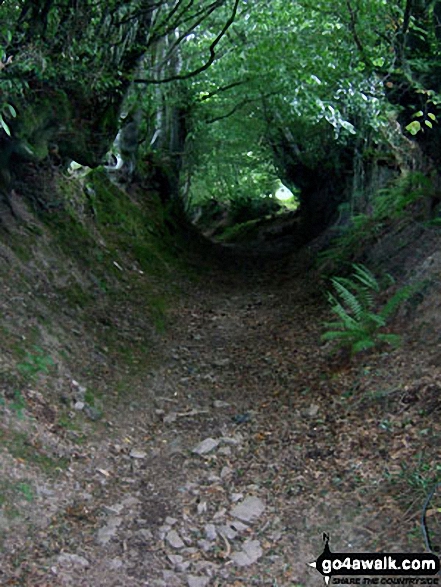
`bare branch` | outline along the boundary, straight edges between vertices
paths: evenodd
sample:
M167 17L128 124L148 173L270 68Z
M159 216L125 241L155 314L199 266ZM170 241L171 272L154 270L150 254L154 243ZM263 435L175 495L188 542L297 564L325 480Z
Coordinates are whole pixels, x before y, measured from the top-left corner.
M265 98L278 94L278 92L271 92L257 98L248 98L243 100L237 104L227 113L211 119L207 120L205 124L211 124L218 121L223 120L231 116L239 110L245 106L252 103L260 101Z
M233 88L244 84L248 82L249 80L244 79L242 80L233 82L227 85L217 89L207 94L206 94L199 99L199 103L207 100L221 93Z
M398 32L396 36L397 40L396 48L396 52L398 60L399 65L403 65L405 61L405 52L407 41L407 36L410 24L412 13L413 4L413 0L407 0L404 14L403 19L403 23L401 28Z
M209 47L210 56L207 61L203 65L191 72L172 76L158 80L153 78L145 79L134 79L133 83L154 84L158 84L167 83L173 81L184 80L189 79L201 73L209 68L216 59L216 53L215 49L230 27L233 23L236 17L238 7L240 0L235 0L231 15L218 35Z
M358 35L357 28L357 17L350 0L346 0L346 2L350 18L350 28L355 42L357 47L361 54L364 54L364 48Z
M357 26L358 25L356 12L353 7L350 0L346 0L346 3L348 10L350 18L350 30L352 34L354 41L361 56L365 64L366 65L371 68L372 65L370 60L366 54L365 50L358 33Z
M251 101L246 99L247 100L243 100L237 104L226 114L215 117L206 121L206 124L211 124L225 119L231 116Z
M180 27L186 23L195 19L197 19L202 15L207 15L212 12L213 7L215 9L220 7L224 5L226 0L215 0L212 3L205 7L204 7L197 11L195 13L184 18L183 15L179 15L179 19L176 19L173 25L173 29Z
M403 24L401 29L401 33L403 36L407 34L410 24L411 17L412 13L413 4L413 0L407 0L406 4L404 17L403 20Z
M186 37L190 34L212 13L223 3L215 2L202 14L199 19L192 23L190 27L183 33L179 35L169 49L167 53L164 57L162 63L163 64L167 63L173 54L176 49ZM177 25L174 28L175 31L177 29Z
M183 14L191 8L194 4L194 0L189 1L188 5L184 6L179 14L175 18L174 22L171 22L173 17L177 14L179 7L183 4L183 0L179 0L173 9L164 19L164 20L155 26L155 30L154 37L161 37L166 35L175 30L179 23L181 25L184 21L182 20Z

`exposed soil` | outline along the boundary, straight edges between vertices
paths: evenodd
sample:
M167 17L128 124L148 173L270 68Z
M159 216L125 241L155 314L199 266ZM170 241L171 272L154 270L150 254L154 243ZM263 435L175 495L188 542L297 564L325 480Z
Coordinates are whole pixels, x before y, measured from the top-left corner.
M0 525L2 541L0 576L1 585L39 587L225 586L266 585L277 587L320 585L323 579L309 565L323 550L322 533L329 533L334 552L419 552L425 549L420 523L421 508L440 468L441 340L435 327L426 338L423 324L404 312L393 326L404 338L400 350L378 349L352 360L321 342L322 322L330 316L317 277L302 257L270 261L226 253L224 261L196 284L187 284L175 305L164 335L152 335L156 346L150 357L136 356L129 368L97 350L90 332L86 335L80 325L69 341L76 370L57 371L58 403L46 389L51 374L39 373L21 389L25 406L16 405L9 376L5 378L0 432L4 447L0 452L3 498ZM10 312L16 335L35 319L36 304L29 304L28 296L51 295L51 316L44 304L47 320L58 321L60 328L75 330L75 315L61 314L59 300L43 279L33 292L19 291L3 270L3 312ZM88 311L112 322L128 349L143 333L142 304L132 287L129 305L104 306L100 298ZM433 549L440 549L441 535L435 495L427 517ZM106 390L94 410L85 415L81 386ZM44 467L44 458L49 458L60 467ZM60 342L55 335L50 343L55 353ZM212 449L199 443L212 439ZM431 305L427 296L419 303ZM70 424L60 421L62 412Z

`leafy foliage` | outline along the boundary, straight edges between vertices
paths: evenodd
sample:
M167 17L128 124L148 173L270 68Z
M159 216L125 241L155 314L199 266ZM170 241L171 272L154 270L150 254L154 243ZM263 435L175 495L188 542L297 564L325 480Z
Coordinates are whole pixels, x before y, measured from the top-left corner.
M192 188L188 203L190 207L197 206L212 199L219 201L229 201L252 200L267 196L272 190L272 186L277 177L276 170L269 160L268 154L264 155L261 149L254 151L245 151L248 145L242 140L242 145L238 144L240 140L232 135L229 140L226 136L224 141L220 142L215 150L199 156L199 163L192 178ZM204 140L203 144L210 150L209 146ZM236 145L232 144L236 140Z
M16 143L27 139L28 108L38 113L38 103L45 103L56 92L67 97L69 117L58 116L59 107L55 103L53 117L44 128L37 130L49 137L46 141L56 145L63 161L70 159L96 167L118 133L118 114L130 89L132 93L135 86L146 95L145 106L139 98L135 104L145 115L142 128L148 136L143 136L143 143L149 145L155 135L173 152L182 151L182 141L175 141L178 135L185 137L185 122L179 120L184 117L180 110L185 102L184 80L198 70L205 71L217 55L217 46L227 32L237 12L239 0L205 0L195 3L191 0L166 0L156 3L146 0L96 2L89 0L80 3L67 0L38 2L22 0L18 2L0 2L0 138L17 154ZM185 63L180 55L182 43L190 44L198 36L199 62ZM176 86L166 91L159 90L159 85L170 79L176 80ZM46 143L43 151L30 154L39 160L48 156ZM91 147L89 153L77 138L82 132L85 137L85 143ZM9 151L3 158L3 168L10 164ZM181 98L177 105L169 102L179 94ZM10 121L17 113L16 121Z
M426 215L430 199L434 194L434 185L431 179L419 172L412 172L398 178L391 183L388 187L378 190L371 199L369 210L350 215L348 224L340 228L338 235L324 252L319 254L319 264L323 265L331 261L331 267L335 264L344 265L357 258L366 247L380 236L392 222L410 221L417 217ZM351 214L348 203L339 207L342 214Z
M424 111L419 111L415 114L415 118L422 120L415 120L410 123L406 126L406 129L411 135L415 136L420 132L424 132L424 124L427 128L431 129L433 128L433 124L438 122L436 117L433 113L429 112L427 114L427 118L424 119Z
M1 2L0 44L0 133L7 133L15 127L10 118L22 117L26 102L51 87L72 98L76 126L103 132L105 143L114 130L119 110L140 108L143 114L140 139L142 156L152 162L152 151L166 154L161 160L176 182L185 174L189 179L185 189L190 208L208 198L252 200L266 194L272 181L279 177L293 189L297 185L298 161L311 171L324 168L331 173L342 164L342 152L356 148L361 151L387 141L386 130L396 115L391 113L385 87L395 88L391 74L409 75L416 88L413 72L418 72L421 95L432 103L427 109L414 108L416 123L429 129L436 121L436 95L430 94L422 78L433 72L427 56L439 51L431 11L414 6L411 12L399 2L349 0L342 4L336 0L288 2L281 0L251 3L246 0L162 0L157 3L147 0L72 3L68 0L37 2ZM405 40L412 34L427 44L427 51L406 52ZM69 133L68 124L62 121L63 133Z
M376 296L382 290L379 282L369 269L359 264L354 264L352 277L335 277L331 280L335 293L328 292L328 299L332 311L339 320L324 324L328 329L321 338L326 341L336 341L340 346L348 347L355 353L369 349L380 343L384 343L396 346L401 341L399 336L384 331L388 321L398 308L411 294L413 290L410 286L400 289L376 312Z
M379 222L389 219L399 219L408 215L415 216L412 206L416 202L430 198L433 194L434 187L431 179L420 172L411 172L399 178L386 188L379 190L373 201L373 210L372 215L373 219Z
M190 205L200 198L202 180L208 193L216 199L230 192L233 198L241 197L242 185L250 193L265 192L265 181L237 182L246 178L250 162L259 176L272 174L292 186L302 187L298 164L303 165L310 174L303 183L311 182L315 170L327 170L331 176L345 165L342 153L356 144L362 154L369 144L373 148L388 141L386 129L391 126L391 113L379 72L393 67L392 45L394 36L390 34L390 23L397 19L396 6L381 0L365 3L350 0L342 5L335 1L288 3L281 0L273 0L268 3L256 3L252 9L245 3L222 46L223 50L208 72L191 80L190 91L193 96L192 147L187 153L186 164L193 179L190 191ZM198 57L197 40L190 46L183 46L183 54L189 62ZM254 155L251 161L246 158L251 150Z

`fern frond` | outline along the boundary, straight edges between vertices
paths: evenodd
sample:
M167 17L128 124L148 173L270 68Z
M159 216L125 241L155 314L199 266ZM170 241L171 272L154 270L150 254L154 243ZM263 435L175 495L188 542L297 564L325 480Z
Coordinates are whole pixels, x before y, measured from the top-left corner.
M343 304L347 307L347 312L351 312L354 317L358 320L363 311L362 305L355 295L350 291L346 285L342 283L338 278L334 278L332 281L334 287L337 293L339 294Z
M337 315L340 318L342 326L346 328L351 328L356 326L359 322L356 317L350 315L347 310L339 301L335 300L335 302L332 308L333 313Z
M371 338L364 338L360 340L359 340L352 345L352 352L355 353L360 352L366 350L375 346L375 341Z
M375 303L375 292L362 284L355 282L354 283L353 289L363 308L367 310L374 307Z
M353 275L354 279L356 279L364 285L369 289L373 290L376 292L380 292L380 287L378 281L369 269L367 269L364 265L358 264L353 264L354 271Z
M413 286L398 290L383 307L379 313L374 312L375 302L375 295L382 289L376 277L364 265L354 264L352 277L335 277L330 280L334 289L334 293L328 292L328 300L331 306L331 310L338 320L325 323L327 330L321 337L323 341L334 341L343 346L350 347L353 353L372 348L378 343L384 343L396 346L400 341L400 337L393 334L379 332L387 323L388 318L399 306L406 299L416 290Z
M379 333L375 336L379 342L383 342L392 346L397 347L400 345L401 341L401 337L399 335L391 334Z
M380 314L376 314L372 312L366 312L364 317L367 324L370 321L376 328L380 328L385 326L386 325L386 321L384 317Z
M340 322L327 322L323 323L323 326L330 330L336 330L340 329L341 331L344 327L344 323L343 325L342 321L338 321Z
M394 295L390 298L380 311L380 316L386 319L393 315L401 304L408 300L410 296L414 293L417 288L414 286L406 286L396 291Z
M325 341L336 340L351 340L355 337L354 336L353 332L349 331L339 330L335 330L337 331L328 331L321 336L321 339Z

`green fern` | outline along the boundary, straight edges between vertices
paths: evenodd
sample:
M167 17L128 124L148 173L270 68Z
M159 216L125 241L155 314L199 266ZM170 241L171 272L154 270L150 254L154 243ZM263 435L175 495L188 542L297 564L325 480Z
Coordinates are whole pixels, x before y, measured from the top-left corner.
M368 212L351 212L351 205L346 202L338 208L345 223L335 228L335 236L325 251L318 253L318 266L321 271L329 275L338 268L345 267L354 261L387 230L391 223L412 221L416 217L426 214L428 200L436 194L436 184L433 179L419 172L413 172L395 179L388 187L378 190L369 200Z
M369 290L372 290L376 292L380 292L380 287L378 281L373 275L367 268L360 264L353 264L354 271L353 275L354 279L356 279Z
M416 290L416 286L407 286L398 290L397 290L395 294L389 299L380 312L380 316L386 320L396 312L400 305L406 301L410 296L414 294Z
M374 200L373 215L377 220L382 220L388 218L402 218L406 213L412 215L411 205L432 195L434 187L431 179L420 172L413 172L398 178L388 188L380 189Z
M335 293L328 292L328 300L331 306L331 310L339 320L324 323L327 330L322 336L322 340L338 342L340 346L349 347L353 353L370 349L381 343L398 346L400 339L399 335L381 332L381 329L385 327L389 318L393 315L402 303L408 299L415 289L411 286L400 289L392 296L380 310L376 313L376 296L382 289L378 280L365 266L354 263L352 277L335 277L330 279Z

